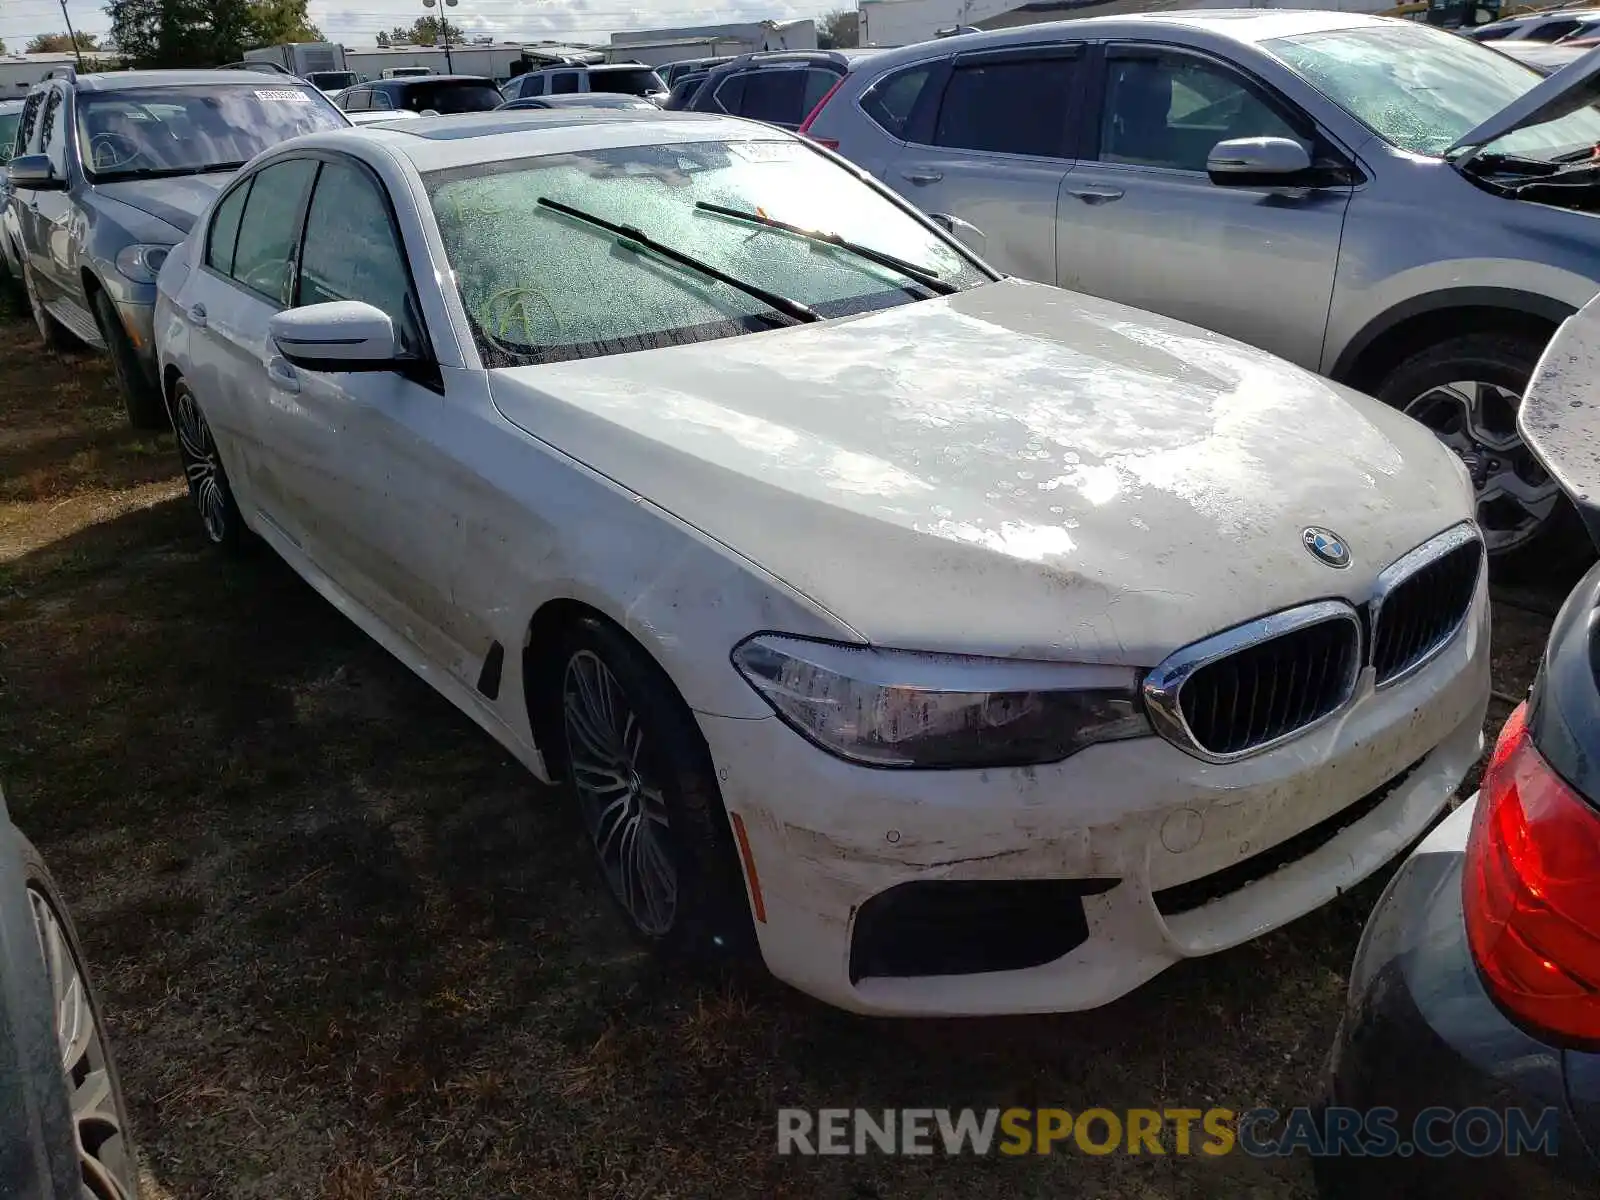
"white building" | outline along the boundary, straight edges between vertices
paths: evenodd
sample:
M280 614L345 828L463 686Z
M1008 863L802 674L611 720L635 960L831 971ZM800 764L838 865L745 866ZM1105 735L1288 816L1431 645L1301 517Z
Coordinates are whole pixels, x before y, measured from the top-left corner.
M783 22L771 21L638 31L612 34L609 56L612 61L635 61L654 66L689 58L734 55L759 51L813 49L817 47L816 24L812 19Z
M1035 0L1021 4L1016 0L859 0L860 45L888 47L912 44L934 38L940 31L962 26L995 29L1081 17L1123 13L1198 8L1298 8L1366 12L1379 12L1393 7L1397 0Z
M76 57L72 52L63 53L0 55L0 99L21 98L36 84L63 67L76 67ZM102 53L85 51L85 58L102 59Z

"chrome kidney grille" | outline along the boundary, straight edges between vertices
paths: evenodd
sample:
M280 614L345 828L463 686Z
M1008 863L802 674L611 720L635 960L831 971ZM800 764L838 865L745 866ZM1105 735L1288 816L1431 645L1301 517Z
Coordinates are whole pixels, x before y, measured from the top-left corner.
M1371 656L1378 687L1389 685L1413 673L1452 639L1470 608L1483 565L1483 545L1470 527L1458 526L1400 559L1379 576L1378 591L1369 607L1373 644Z
M1222 763L1262 752L1302 734L1345 707L1353 698L1363 665L1372 663L1377 687L1391 685L1416 671L1454 639L1470 610L1482 568L1483 548L1475 527L1463 523L1413 550L1379 575L1374 596L1361 611L1344 600L1322 600L1252 621L1177 651L1147 675L1142 689L1153 725L1162 736L1195 756Z

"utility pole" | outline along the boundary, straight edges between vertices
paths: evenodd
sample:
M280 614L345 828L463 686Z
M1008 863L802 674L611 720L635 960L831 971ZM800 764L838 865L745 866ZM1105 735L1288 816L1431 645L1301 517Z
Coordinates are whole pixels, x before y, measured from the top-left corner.
M84 67L82 53L68 14L66 0L60 0L60 5L64 20L66 24L69 38L73 47L78 71L82 71Z
M447 74L453 74L453 63L452 59L449 32L449 23L444 11L445 7L456 7L460 0L443 0L439 14L440 27L446 58ZM437 0L422 0L423 6L431 10L436 6ZM66 0L62 0L63 6Z

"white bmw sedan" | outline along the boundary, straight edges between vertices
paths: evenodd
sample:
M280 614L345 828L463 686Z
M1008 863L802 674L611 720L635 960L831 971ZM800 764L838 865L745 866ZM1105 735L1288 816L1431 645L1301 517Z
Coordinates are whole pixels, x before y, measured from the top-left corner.
M1467 473L1430 432L1388 408L1238 343L1111 303L999 276L886 190L805 141L754 123L674 114L501 112L314 135L266 152L240 173L160 274L161 376L204 531L224 548L257 534L353 620L579 806L605 882L637 935L675 956L757 952L779 978L841 1007L893 1015L1076 1010L1113 1000L1183 957L1210 954L1292 920L1370 873L1429 826L1478 754L1489 680L1486 577Z

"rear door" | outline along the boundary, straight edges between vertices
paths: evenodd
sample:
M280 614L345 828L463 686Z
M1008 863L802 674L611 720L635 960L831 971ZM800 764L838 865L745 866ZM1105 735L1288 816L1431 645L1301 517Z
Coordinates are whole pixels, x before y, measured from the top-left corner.
M283 464L262 451L269 409L296 401L284 387L283 364L268 336L269 319L292 301L300 220L318 164L311 157L279 160L234 185L216 206L199 266L186 286L183 298L191 328L189 341L193 389L215 433L231 478L244 481L243 495L262 514L298 544L304 534L287 515L290 506L283 480Z
M1082 42L1025 45L959 54L952 60L942 93L925 128L909 131L907 142L885 173L885 182L926 212L972 225L982 253L1000 270L1047 283L1056 282L1057 203L1062 181L1075 167L1074 115L1082 103L1085 55Z
M1233 64L1188 50L1137 44L1109 45L1094 88L1098 111L1094 141L1062 187L1059 202L1058 277L1059 285L1128 303L1233 336L1315 370L1320 361L1344 218L1354 188L1347 181L1354 161L1333 145L1304 112ZM1326 187L1219 187L1205 173L1208 153L1219 140L1258 136L1291 138L1304 144L1325 168Z

